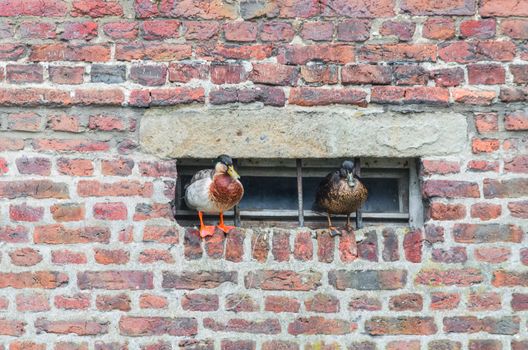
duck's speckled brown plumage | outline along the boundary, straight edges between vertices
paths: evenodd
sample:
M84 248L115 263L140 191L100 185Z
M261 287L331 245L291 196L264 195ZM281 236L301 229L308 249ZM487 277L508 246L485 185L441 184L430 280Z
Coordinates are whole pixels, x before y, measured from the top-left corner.
M355 212L366 200L369 193L366 188L356 176L356 184L353 188L349 186L345 178L340 177L340 172L336 170L325 177L320 184L316 194L316 204L318 208L331 214L346 215Z
M234 179L228 175L224 174L218 174L213 177L213 180L210 186L209 193L211 201L218 207L220 211L226 211L234 207L241 199L243 197L244 191L243 187L239 180Z

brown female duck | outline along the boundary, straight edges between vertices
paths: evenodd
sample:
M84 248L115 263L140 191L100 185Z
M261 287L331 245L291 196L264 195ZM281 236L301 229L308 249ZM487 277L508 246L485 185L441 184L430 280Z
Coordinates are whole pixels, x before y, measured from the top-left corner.
M343 215L347 215L347 222L346 227L350 230L350 214L354 212L363 205L367 198L368 192L366 188L360 180L358 176L354 175L354 163L348 160L343 162L341 168L329 173L321 182L316 193L316 209L327 212L328 223L330 232L335 232L335 227L332 226L331 218L331 214Z
M244 193L244 189L239 179L240 177L234 168L232 158L226 155L221 155L215 161L215 165L214 169L205 169L200 171L195 174L186 188L185 195L185 200L188 207L198 211L200 222L200 233L201 237L209 236L214 234L215 226L206 226L203 222L203 213L219 213L220 219L218 227L226 233L235 227L225 225L223 217L223 212L229 210L239 203Z

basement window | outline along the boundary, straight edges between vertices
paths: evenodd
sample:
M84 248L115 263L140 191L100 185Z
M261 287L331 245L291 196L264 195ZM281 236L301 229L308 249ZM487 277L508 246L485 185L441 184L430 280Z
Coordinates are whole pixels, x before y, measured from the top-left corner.
M326 215L312 210L315 199L315 194L320 181L330 172L339 168L344 159L236 159L235 165L245 189L244 198L234 210L224 213L226 219L234 221L236 226L249 227L268 226L324 228L327 224ZM355 158L356 171L369 191L368 199L363 208L351 216L360 228L364 224L385 224L389 223L407 225L418 228L423 222L423 209L419 186L415 159L365 158ZM213 167L213 159L180 159L178 163L178 173L175 203L175 218L181 225L196 225L198 220L196 211L187 208L184 199L185 187L198 170ZM332 221L337 226L343 226L347 217L332 215ZM218 220L218 215L206 215L206 220L209 224Z

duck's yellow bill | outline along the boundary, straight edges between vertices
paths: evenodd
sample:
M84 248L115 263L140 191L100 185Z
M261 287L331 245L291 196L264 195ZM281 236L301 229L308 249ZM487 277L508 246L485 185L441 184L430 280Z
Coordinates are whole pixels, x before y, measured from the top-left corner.
M240 177L238 173L236 171L232 165L231 164L228 168L227 172L229 176L230 176L234 179L239 179Z

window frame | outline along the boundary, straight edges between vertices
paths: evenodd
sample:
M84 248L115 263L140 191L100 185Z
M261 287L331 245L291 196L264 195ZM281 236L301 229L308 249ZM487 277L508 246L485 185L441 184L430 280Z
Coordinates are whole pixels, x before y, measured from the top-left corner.
M336 169L345 158L326 159L234 159L235 166L242 169L245 176L257 175L261 176L286 177L296 177L298 209L280 209L242 210L237 206L231 211L224 213L226 218L233 218L236 226L241 226L241 218L256 219L278 219L290 222L297 221L299 227L304 227L307 218L321 218L321 214L303 208L303 184L302 179L309 176L324 177L331 170ZM398 188L399 205L400 209L405 208L405 212L393 213L364 213L361 209L351 215L356 222L356 227L363 228L363 219L384 221L406 223L412 228L417 228L423 225L424 215L418 172L418 162L413 158L361 158L355 157L356 175L368 174L367 178L377 177L382 178L398 178L399 190ZM176 219L183 217L192 217L196 215L196 211L179 209L184 196L181 180L181 175L192 175L197 171L212 166L212 159L196 159L186 158L177 161L178 173L175 192Z

